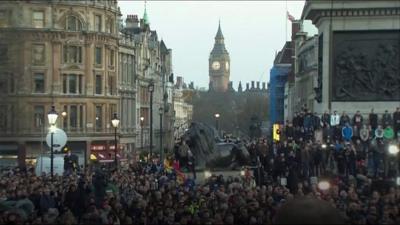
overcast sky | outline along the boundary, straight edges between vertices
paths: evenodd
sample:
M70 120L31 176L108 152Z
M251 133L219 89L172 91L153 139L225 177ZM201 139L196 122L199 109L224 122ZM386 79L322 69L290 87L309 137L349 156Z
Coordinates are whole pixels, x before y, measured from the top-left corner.
M300 18L305 1L282 1L147 1L147 11L150 23L150 28L157 31L158 37L163 39L168 48L172 48L173 58L173 68L175 76L183 76L185 82L194 81L196 87L208 87L209 80L208 73L208 59L214 43L214 39L218 26L218 20L220 19L226 47L230 55L231 63L230 79L236 89L240 80L244 87L246 82L254 81L269 82L269 72L272 66L275 55L275 51L279 51L285 43L285 28L287 20L287 39L290 39L290 22L286 17L286 3L288 10L296 19ZM144 11L144 1L120 1L119 5L125 21L126 14L138 14L141 19Z

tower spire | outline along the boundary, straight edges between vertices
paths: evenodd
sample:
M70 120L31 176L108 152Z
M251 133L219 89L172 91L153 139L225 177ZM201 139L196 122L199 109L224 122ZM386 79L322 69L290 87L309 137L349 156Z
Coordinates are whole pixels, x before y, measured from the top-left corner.
M215 39L224 39L221 28L220 19L219 20L219 24L217 33Z
M144 3L144 12L143 19L145 24L149 25L150 24L149 21L147 13L147 0L145 0Z

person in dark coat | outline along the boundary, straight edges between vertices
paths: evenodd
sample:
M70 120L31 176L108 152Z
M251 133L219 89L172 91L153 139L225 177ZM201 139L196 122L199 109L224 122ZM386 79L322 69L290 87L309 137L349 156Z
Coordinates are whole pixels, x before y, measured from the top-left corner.
M56 202L54 198L51 194L49 188L45 188L42 193L40 197L40 213L43 214L47 213L47 211L51 208L56 208Z
M385 113L383 114L381 123L384 129L385 128L388 126L391 126L392 124L392 118L388 111L389 110L385 110Z
M371 112L368 117L369 121L369 125L371 126L372 132L375 132L375 130L378 126L378 116L375 112L374 114L374 109L371 109Z
M394 132L396 136L396 137L400 137L398 136L397 135L400 130L400 107L397 107L395 112L393 114L393 124Z
M76 217L77 215L77 210L80 210L77 204L79 198L79 194L75 185L71 185L65 196L65 198L64 202L65 206L69 208L73 213Z
M326 126L330 125L330 114L326 111L325 111L321 118L322 124L323 122L323 127L328 127Z
M340 126L342 127L346 125L348 123L350 123L350 118L346 113L344 110L340 118Z
M360 113L360 111L357 111L355 115L353 117L353 124L355 127L356 125L358 129L361 129L361 127L363 123L363 117Z

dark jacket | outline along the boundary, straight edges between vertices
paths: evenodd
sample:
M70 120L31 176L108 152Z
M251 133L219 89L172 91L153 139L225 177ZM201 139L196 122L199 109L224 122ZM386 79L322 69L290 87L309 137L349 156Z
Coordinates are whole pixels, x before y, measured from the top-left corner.
M40 200L40 209L41 213L43 213L47 212L49 208L54 208L56 207L56 203L55 199L51 196L47 195L41 195Z
M330 114L326 113L323 114L321 119L324 125L325 126L330 124Z
M372 128L372 129L376 129L378 125L378 115L374 113L370 113L369 116L369 122Z
M384 128L385 128L390 125L392 125L392 118L390 114L386 113L382 116L382 124Z

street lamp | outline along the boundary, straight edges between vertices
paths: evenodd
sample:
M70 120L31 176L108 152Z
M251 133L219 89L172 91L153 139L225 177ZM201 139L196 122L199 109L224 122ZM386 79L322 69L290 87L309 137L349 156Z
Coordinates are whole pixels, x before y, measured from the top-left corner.
M144 117L142 117L144 116L140 117L140 121L141 131L141 148L143 151L144 146L143 145L143 131L144 121Z
M120 121L117 116L117 113L114 113L114 115L111 121L112 123L112 125L115 129L115 135L114 144L115 150L114 148L115 154L115 166L116 170L118 168L117 165L117 129L120 122Z
M50 154L51 152L50 161L51 178L53 181L54 169L54 151L53 147L54 135L55 127L58 116L58 114L55 110L55 106L52 106L51 109L48 114L48 120L50 127L51 137L51 141Z
M160 161L162 164L163 160L163 114L164 110L161 106L159 109L160 121Z
M152 155L153 135L153 102L154 83L153 81L152 81L151 80L148 86L148 90L150 93L150 153L149 159L151 160Z
M219 119L220 115L221 114L217 113L214 115L216 124L216 129L219 135Z

